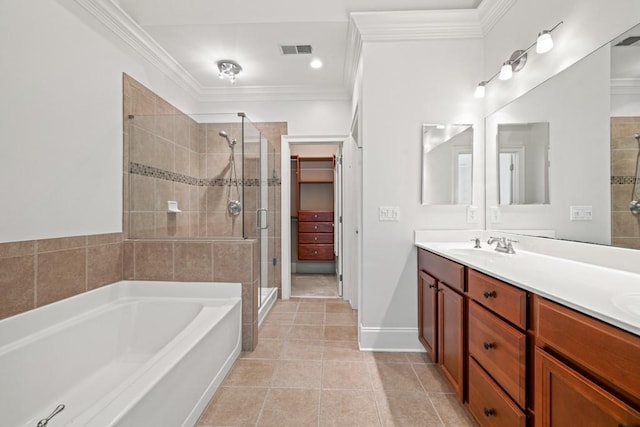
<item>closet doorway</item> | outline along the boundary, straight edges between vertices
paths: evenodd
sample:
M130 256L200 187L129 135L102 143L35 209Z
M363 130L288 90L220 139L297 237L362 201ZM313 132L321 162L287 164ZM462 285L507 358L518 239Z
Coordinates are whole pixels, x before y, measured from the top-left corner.
M282 159L283 171L282 235L283 263L282 298L297 297L341 298L343 294L342 217L342 147L343 137L332 137L324 139L283 141ZM284 208L287 203L289 209Z

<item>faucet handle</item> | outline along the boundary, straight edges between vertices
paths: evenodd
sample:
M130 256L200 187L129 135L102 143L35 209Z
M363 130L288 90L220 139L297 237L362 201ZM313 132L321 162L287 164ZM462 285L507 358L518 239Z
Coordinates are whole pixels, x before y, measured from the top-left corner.
M480 240L481 239L477 237L471 239L469 240L474 242L474 248L481 248Z

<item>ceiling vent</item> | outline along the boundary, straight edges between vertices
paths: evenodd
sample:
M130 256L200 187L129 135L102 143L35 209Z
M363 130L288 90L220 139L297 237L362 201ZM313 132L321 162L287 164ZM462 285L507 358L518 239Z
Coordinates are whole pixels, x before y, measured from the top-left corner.
M632 37L628 37L616 44L616 46L628 46L636 44L639 40L640 42L640 36L630 36Z
M307 44L308 45L280 45L280 50L283 55L289 55L312 54L312 46Z

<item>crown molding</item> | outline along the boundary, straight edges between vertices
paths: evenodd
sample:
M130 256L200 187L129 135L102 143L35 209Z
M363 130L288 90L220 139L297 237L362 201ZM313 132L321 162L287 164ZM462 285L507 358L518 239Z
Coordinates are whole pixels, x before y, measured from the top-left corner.
M483 34L476 9L464 9L462 10L435 10L413 11L375 12L359 12L350 14L351 19L360 34L362 41L388 41L463 38L481 38Z
M477 9L483 33L485 36L518 0L483 0L478 6Z
M350 17L348 26L347 39L347 44L345 56L345 62L343 74L343 79L345 87L347 87L349 95L353 95L354 88L358 67L361 56L363 42L360 34L352 17Z
M140 56L158 68L195 99L197 98L201 88L199 83L143 29L112 0L74 0L83 8L134 50Z
M611 94L616 95L636 95L640 94L640 78L629 78L627 79L611 79L611 84L610 86L611 90Z

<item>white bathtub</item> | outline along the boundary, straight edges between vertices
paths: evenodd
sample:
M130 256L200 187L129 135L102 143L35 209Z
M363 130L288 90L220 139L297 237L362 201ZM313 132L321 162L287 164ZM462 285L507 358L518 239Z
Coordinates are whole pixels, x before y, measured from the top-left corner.
M70 298L0 321L0 426L35 426L39 420L48 416L58 404L65 404L65 409L50 420L49 427L68 426L193 426L241 350L241 284L124 281Z

